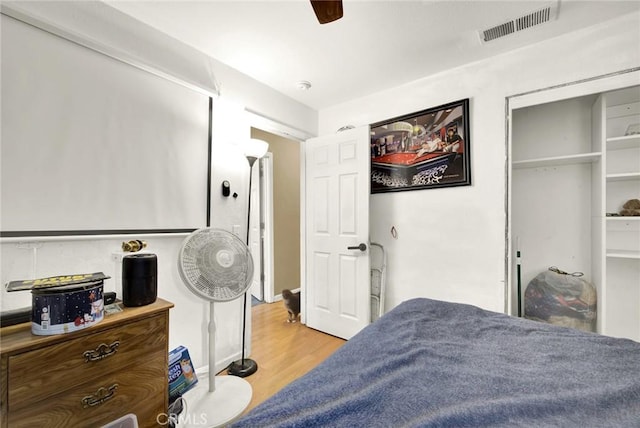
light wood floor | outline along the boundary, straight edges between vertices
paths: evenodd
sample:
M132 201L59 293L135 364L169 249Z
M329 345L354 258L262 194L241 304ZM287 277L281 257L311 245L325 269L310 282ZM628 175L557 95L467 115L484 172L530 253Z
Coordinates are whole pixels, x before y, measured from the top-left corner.
M271 396L292 381L305 374L325 359L346 342L344 340L320 332L307 327L299 322L295 323L287 323L287 313L281 301L270 304L265 303L252 307L252 352L248 357L254 360L258 365L257 372L245 378L252 386L253 392L253 397L245 413Z

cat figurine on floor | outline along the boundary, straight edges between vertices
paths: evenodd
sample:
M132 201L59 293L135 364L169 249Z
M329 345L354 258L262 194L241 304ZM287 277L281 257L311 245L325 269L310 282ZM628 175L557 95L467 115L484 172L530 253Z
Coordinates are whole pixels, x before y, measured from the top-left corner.
M300 311L300 292L292 293L290 290L286 289L282 291L282 295L284 303L284 305L288 312L288 323L297 322Z

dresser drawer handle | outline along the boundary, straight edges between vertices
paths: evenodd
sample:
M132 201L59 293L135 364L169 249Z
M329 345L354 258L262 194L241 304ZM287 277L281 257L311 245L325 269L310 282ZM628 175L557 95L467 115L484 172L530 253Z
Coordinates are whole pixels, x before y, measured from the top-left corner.
M108 388L102 387L97 390L95 394L84 397L81 401L83 408L87 408L101 404L107 401L113 397L118 387L118 384L114 384Z
M119 341L115 341L110 345L103 343L94 350L86 351L83 354L86 362L94 361L98 361L116 353L120 343Z

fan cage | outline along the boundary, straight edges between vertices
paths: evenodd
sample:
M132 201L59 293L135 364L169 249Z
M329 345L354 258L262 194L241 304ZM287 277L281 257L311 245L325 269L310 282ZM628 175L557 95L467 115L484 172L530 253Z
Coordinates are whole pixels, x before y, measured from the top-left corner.
M222 229L214 229L210 228L197 230L185 238L179 254L179 273L184 283L195 295L214 302L224 302L234 300L246 292L250 286L253 279L254 265L250 251L246 244L235 235Z

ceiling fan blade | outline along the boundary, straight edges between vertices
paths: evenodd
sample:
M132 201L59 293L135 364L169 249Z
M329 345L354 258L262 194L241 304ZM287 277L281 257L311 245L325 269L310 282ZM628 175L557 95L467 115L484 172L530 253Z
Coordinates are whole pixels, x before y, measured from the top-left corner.
M320 24L332 22L343 17L343 11L342 0L310 0L311 3L317 18Z

